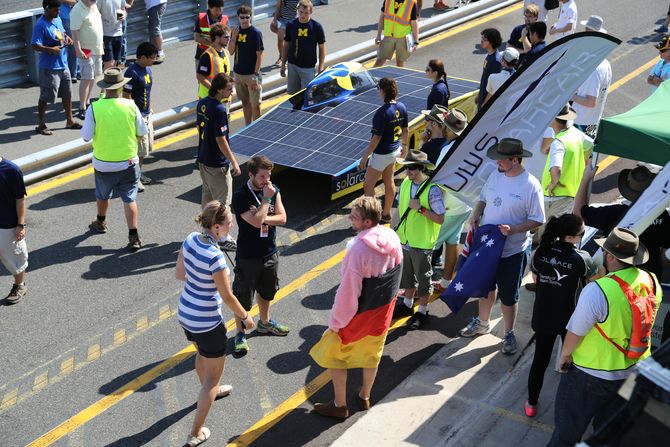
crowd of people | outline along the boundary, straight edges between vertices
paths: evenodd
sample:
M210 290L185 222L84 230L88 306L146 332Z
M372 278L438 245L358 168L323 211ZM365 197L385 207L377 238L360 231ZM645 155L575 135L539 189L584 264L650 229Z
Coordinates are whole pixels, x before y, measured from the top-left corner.
M512 356L519 350L514 332L522 279L529 263L534 280L525 286L535 294L532 322L536 347L528 378L528 398L523 407L528 418L536 415L544 377L557 335L564 341L559 357L563 376L556 396L555 431L549 445L572 445L580 439L590 421L602 425L617 399L616 391L638 361L649 355L649 343L633 344L648 335L632 324L630 299L647 308L646 321L652 323L661 298L662 249L670 247L670 215L664 212L640 235L614 226L656 175L644 165L619 173L619 189L627 203L596 207L588 205L588 193L597 169L589 158L612 78L610 63L604 60L561 110L533 148L525 148L521 141L508 137L487 149L487 156L498 163L472 207L458 200L442 185L432 182L431 175L469 123L465 112L449 105L450 93L444 61L431 58L424 71L433 84L422 113L427 123L419 147L409 149L407 108L398 101L398 83L390 77L377 81L381 105L372 118L372 136L358 167L365 172L364 195L353 202L349 218L356 235L349 243L327 330L309 353L313 360L331 372L335 399L314 406L319 415L347 418L346 387L348 369L363 368L363 383L355 399L360 410L369 410L371 392L391 319L409 316L407 327L416 330L431 324L428 308L432 292L445 292L468 255L468 243L461 249L461 234L471 236L480 226L495 225L506 239L488 296L479 298L477 316L459 332L464 338L490 333L493 304L500 298L504 332L501 353ZM187 339L197 347L196 368L201 387L188 445L199 445L212 435L204 424L214 399L229 395L233 387L222 384L227 335L221 308L224 302L235 317L234 351L240 355L249 351L248 330L284 337L291 330L270 315L270 305L279 288L279 257L275 232L288 220L279 187L271 181L273 162L260 154L247 161L247 180L234 192L232 179L243 173L228 140L231 96L234 90L241 101L246 125L261 116L263 34L251 23L252 9L244 4L237 9L237 25L230 28L222 0L208 0L208 9L195 18L198 152L197 165L202 183L201 212L196 219L202 231L189 234L180 248L174 276L185 282L177 316ZM51 134L43 119L47 103L61 97L69 128L81 128L82 139L92 142L97 216L88 227L95 233L107 233L106 215L114 192L124 204L130 250L140 250L137 196L151 180L141 169L153 146L151 88L154 82L151 66L164 60L160 27L167 0L146 1L150 41L139 44L133 64L125 67L128 0L44 0L44 14L34 28L32 45L40 54L39 134ZM502 33L493 27L481 30L481 47L486 53L477 104L482 109L517 68L531 64L544 47L547 34L557 38L577 31L576 0L526 1L523 23L512 30L504 51ZM287 92L296 94L325 67L325 28L312 17L312 1L277 0L271 27L278 39L280 74L287 77ZM25 187L19 167L0 157L0 255L15 281L6 302L14 304L26 296ZM378 22L376 67L394 58L401 67L419 46L418 21L422 2L384 0ZM586 225L600 229L606 237L597 241L604 251L605 274L587 252L579 249ZM648 83L657 86L670 75L668 35L656 46L662 58L649 75ZM72 110L71 83L80 78L80 124ZM600 16L581 21L586 31L606 33ZM405 178L396 192L395 163L405 166ZM373 196L380 177L385 185L383 205ZM555 3L559 8L557 22L548 28L545 22ZM256 324L249 314L255 300L260 314ZM236 253L232 273L224 252ZM442 278L433 282L434 268L442 263ZM99 100L91 99L94 83L102 90ZM234 215L238 237L231 236Z

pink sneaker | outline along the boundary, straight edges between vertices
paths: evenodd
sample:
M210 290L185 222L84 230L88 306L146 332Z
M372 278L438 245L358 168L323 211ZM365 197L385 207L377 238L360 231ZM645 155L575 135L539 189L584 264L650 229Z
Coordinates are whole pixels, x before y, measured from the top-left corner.
M537 413L537 405L530 405L527 399L524 404L524 410L527 417L535 417Z

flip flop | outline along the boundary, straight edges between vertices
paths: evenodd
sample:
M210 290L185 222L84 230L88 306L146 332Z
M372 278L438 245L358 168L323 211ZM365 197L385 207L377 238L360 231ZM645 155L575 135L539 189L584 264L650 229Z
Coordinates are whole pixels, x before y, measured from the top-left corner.
M78 122L74 122L74 123L70 125L65 127L67 129L74 130L78 130L82 129L82 125Z
M52 135L54 133L47 127L41 128L36 126L35 131L38 133L43 135L48 136Z

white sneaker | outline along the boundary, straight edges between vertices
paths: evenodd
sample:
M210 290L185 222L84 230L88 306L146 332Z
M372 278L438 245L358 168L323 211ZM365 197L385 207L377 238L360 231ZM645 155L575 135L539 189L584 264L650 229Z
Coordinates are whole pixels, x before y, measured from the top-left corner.
M485 334L490 332L490 325L482 325L479 318L475 316L470 322L467 326L459 331L460 335L464 337L472 337L476 335Z

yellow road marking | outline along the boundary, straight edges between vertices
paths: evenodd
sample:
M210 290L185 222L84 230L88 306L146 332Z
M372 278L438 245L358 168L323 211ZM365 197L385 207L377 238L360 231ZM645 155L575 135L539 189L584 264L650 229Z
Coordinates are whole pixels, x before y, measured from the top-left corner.
M158 365L129 382L109 395L104 397L59 425L29 444L27 447L41 447L50 445L78 428L132 394L136 391L195 354L195 348L191 344ZM278 291L273 303L277 302L294 292L341 262L345 254L344 249L313 268ZM100 344L89 347L89 360L92 350L100 354ZM235 320L231 319L226 324L227 330L235 329ZM258 314L258 309L255 305L250 313L253 317Z
M244 447L248 446L275 425L282 419L330 382L330 377L327 370L321 373L308 383L302 387L282 403L239 436L232 441L227 447ZM390 332L406 324L410 317L403 317L393 322L389 329ZM437 295L433 295L433 301Z

